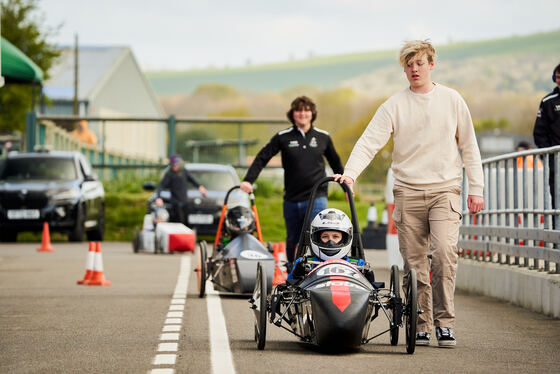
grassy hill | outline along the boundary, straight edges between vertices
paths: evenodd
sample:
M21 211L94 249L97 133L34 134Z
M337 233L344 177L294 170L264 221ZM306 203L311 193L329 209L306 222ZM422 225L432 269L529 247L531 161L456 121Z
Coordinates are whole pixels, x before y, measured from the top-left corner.
M278 92L298 85L313 85L327 90L338 86L345 81L388 68L399 68L396 61L398 50L391 50L312 58L304 60L275 64L225 69L215 69L169 72L148 72L147 77L158 95L191 94L198 85L211 82L225 84L242 91L251 91L262 92L267 91ZM518 61L534 61L546 55L549 61L560 60L560 30L551 32L472 42L460 42L437 46L438 61L448 64L463 63L467 60L476 61L478 69L484 69L484 60L500 61L501 58ZM547 91L550 85L545 75L532 84L538 90ZM555 65L549 65L550 71Z

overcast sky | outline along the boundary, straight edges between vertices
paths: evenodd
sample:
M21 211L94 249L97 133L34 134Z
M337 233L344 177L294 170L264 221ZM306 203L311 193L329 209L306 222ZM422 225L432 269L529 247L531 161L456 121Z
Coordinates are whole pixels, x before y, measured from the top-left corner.
M151 71L168 69L181 70L197 68L253 65L326 55L399 48L404 40L429 37L437 46L453 41L477 40L560 29L560 0L425 0L421 1L401 0L197 0L39 0L39 9L45 15L44 24L51 26L62 24L59 34L49 41L62 45L71 45L77 32L81 45L118 45L131 47L142 69Z

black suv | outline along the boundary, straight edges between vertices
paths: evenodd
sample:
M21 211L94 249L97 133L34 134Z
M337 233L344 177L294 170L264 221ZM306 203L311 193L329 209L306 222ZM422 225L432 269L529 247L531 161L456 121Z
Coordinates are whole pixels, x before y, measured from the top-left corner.
M98 180L89 163L80 152L45 152L10 154L4 159L0 160L0 241L16 241L18 232L23 231L33 231L40 232L43 228L43 223L48 222L50 231L66 232L70 241L83 241L85 233L88 240L103 241L105 221L105 195L102 183Z

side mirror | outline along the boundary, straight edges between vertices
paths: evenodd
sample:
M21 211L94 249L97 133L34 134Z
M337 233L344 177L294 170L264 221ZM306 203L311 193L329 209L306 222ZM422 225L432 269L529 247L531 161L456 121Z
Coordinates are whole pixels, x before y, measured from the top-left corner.
M143 189L147 191L154 191L156 188L156 184L153 182L145 182L142 186Z
M98 179L97 174L92 172L92 174L88 175L85 176L84 181L88 182L91 181L96 181Z

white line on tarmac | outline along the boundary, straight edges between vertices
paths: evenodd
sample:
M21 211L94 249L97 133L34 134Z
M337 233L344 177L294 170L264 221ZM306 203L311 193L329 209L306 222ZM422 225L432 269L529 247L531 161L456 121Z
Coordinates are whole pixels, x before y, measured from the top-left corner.
M214 374L234 374L235 372L226 326L219 293L213 289L213 286L209 280L206 284L207 296L207 308L209 323L210 346L211 356L212 370Z
M191 260L190 255L185 255L181 257L181 263L179 276L169 308L165 322L160 335L160 341L176 341L172 342L159 343L157 352L178 352L178 343L182 324L183 310L184 310L190 274ZM167 354L156 354L153 363L154 366L159 365L171 366L163 368L154 368L148 374L174 374L175 370L172 366L175 365L177 354L165 353Z

